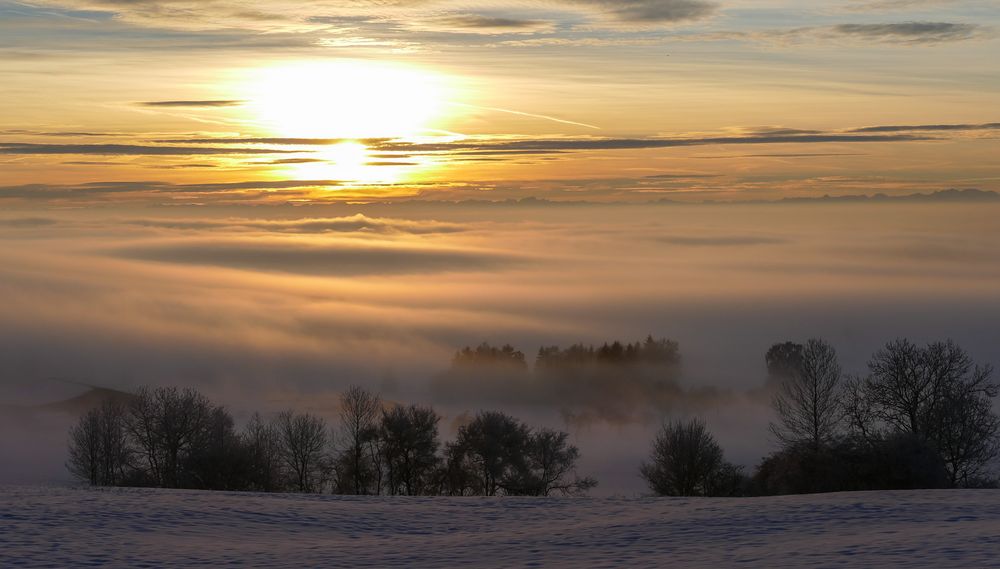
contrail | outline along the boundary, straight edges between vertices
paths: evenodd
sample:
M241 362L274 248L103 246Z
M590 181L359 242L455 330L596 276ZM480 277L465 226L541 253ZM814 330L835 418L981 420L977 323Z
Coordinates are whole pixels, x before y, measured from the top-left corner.
M452 102L451 105L483 110L493 111L498 112L540 119L547 120L559 123L583 127L597 130L601 130L601 127L595 125L567 120L545 115L524 112L494 107L488 107Z

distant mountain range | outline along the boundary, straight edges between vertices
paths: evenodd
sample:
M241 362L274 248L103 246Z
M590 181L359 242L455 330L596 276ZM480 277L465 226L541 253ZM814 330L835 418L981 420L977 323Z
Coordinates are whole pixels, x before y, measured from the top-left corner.
M604 202L581 200L553 200L535 197L499 200L463 200L453 201L431 200L403 200L390 205L420 208L425 207L438 207L442 205L473 207L543 207L556 206L561 207L576 206L581 207L596 206L679 205L724 205L747 204L790 204L813 203L882 203L886 202L933 203L975 203L1000 202L1000 193L994 191L975 189L948 189L925 193L918 193L895 195L880 193L870 195L862 194L837 196L825 195L819 196L789 197L773 200L724 201L706 200L699 202L683 201L667 198L645 202L628 202L624 201Z
M976 189L949 189L928 193L918 193L902 195L889 195L885 194L834 196L825 195L820 197L796 197L780 199L777 203L821 202L825 201L836 202L885 202L890 201L895 202L899 201L910 202L993 202L1000 201L1000 193Z

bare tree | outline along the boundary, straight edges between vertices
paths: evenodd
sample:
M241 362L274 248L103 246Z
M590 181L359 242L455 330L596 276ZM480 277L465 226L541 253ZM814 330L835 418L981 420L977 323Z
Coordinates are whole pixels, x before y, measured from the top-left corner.
M177 487L181 481L182 461L190 450L204 435L210 424L213 407L205 397L193 389L161 388L141 388L129 408L125 423L127 432L139 448L146 462L148 476L154 484L170 488Z
M373 453L372 443L378 436L378 425L382 407L380 397L358 386L353 386L341 395L341 415L340 436L342 447L340 457L338 461L341 492L359 495L379 492L380 488L375 487L375 474L377 451Z
M283 489L281 477L281 450L278 431L274 422L264 421L260 414L255 413L246 426L242 434L242 439L248 455L249 468L248 479L249 489L265 492L272 492Z
M478 495L495 496L502 490L505 482L513 473L526 468L524 464L530 440L530 428L504 412L480 412L474 420L460 428L455 442L448 446L449 468L453 470L452 475L468 486L462 490Z
M380 426L381 456L386 468L386 489L389 494L419 495L426 493L432 482L432 478L440 460L437 454L440 443L438 439L438 425L441 417L431 408L412 405L407 407L399 406L383 412Z
M698 419L687 421L677 421L664 424L654 442L650 462L641 464L640 472L652 491L661 496L703 496L710 495L713 482L725 464L722 449L708 431L704 422Z
M993 410L993 400L1000 392L1000 387L992 379L992 367L977 366L966 352L951 341L933 343L921 348L904 338L891 342L874 354L869 364L869 376L850 382L847 408L850 412L852 430L872 440L898 433L909 435L929 443L944 459L953 486L966 484L984 471L1000 452L1000 419Z
M791 369L778 386L773 402L778 421L770 424L770 430L784 446L806 443L814 450L818 450L836 437L844 415L840 398L841 371L834 348L822 340L809 339L802 350L798 360L798 369Z
M297 414L291 411L280 413L276 420L276 429L278 436L280 455L293 480L292 486L296 491L304 493L313 493L321 491L329 469L327 452L329 441L326 422L321 418L308 414Z
M182 487L217 490L241 490L247 488L250 471L250 458L243 440L235 429L235 421L229 412L221 406L211 408L202 436L192 444L183 463Z
M597 485L597 481L591 477L582 478L576 475L576 464L580 456L579 449L568 442L569 433L547 429L540 429L531 433L526 449L527 453L524 461L518 461L522 468L513 472L504 479L502 484L507 494L515 494L537 496L547 496L557 493L565 495L582 495Z
M112 486L121 483L127 474L131 455L131 450L124 428L125 407L120 401L106 400L98 407L87 411L70 431L69 460L67 467L74 476L93 485Z
M965 486L975 483L985 472L992 461L1000 455L1000 419L994 411L991 398L965 389L957 389L947 397L939 408L935 419L936 429L931 438L945 464L952 486Z

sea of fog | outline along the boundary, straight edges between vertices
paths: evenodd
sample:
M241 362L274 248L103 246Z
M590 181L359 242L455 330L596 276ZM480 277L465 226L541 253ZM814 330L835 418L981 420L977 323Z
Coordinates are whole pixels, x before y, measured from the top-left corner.
M467 413L500 407L533 423L566 428L583 452L581 470L601 480L597 493L631 495L644 491L636 469L661 418L695 414L705 417L730 459L750 467L773 448L767 430L771 410L759 391L765 380L763 353L774 342L822 337L837 348L845 373L864 373L868 356L887 341L904 336L918 342L952 338L980 362L1000 364L1000 229L998 204L824 203L796 204L598 206L426 204L286 207L94 208L87 210L9 210L0 214L0 325L0 455L14 457L0 479L65 480L64 435L73 418L56 410L25 415L24 408L75 396L86 388L65 380L126 390L142 385L195 386L242 418L254 410L303 409L337 419L337 393L350 384L366 385L389 400L437 404L446 440ZM464 389L462 398L444 398L430 387L460 347L484 342L515 345L531 362L541 346L640 340L649 335L677 340L683 360L680 386L717 394L698 405L663 404L633 421L570 421L557 393L531 405L515 405L495 389Z

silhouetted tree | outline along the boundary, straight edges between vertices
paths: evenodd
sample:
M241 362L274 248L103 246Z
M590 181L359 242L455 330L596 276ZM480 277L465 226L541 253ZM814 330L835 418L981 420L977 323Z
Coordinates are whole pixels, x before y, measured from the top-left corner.
M725 463L722 450L701 420L693 419L689 421L677 421L664 424L653 444L650 461L641 465L640 472L652 491L661 496L711 496L716 488L714 484L725 470L730 471L734 467Z
M380 492L376 475L378 455L377 450L373 453L373 445L377 442L379 422L383 404L378 396L358 386L353 386L341 395L341 419L340 430L341 450L337 463L338 473L337 491L341 493L360 495Z
M1000 388L991 378L993 370L988 366L977 366L966 352L952 342L934 342L922 348L906 340L901 339L889 343L871 357L868 377L852 379L848 387L847 408L850 426L858 437L871 441L878 441L897 433L907 434L929 443L940 455L947 467L952 485L964 485L979 477L1000 452L1000 419L994 411L992 402Z
M250 457L244 442L235 430L233 417L223 407L214 407L210 414L206 428L201 439L194 442L184 461L184 475L181 481L184 487L215 490L242 490L248 487L251 468Z
M526 370L527 366L523 352L508 344L498 348L485 342L474 348L466 347L456 353L453 359L453 367L491 365L504 365L515 369Z
M74 476L93 485L110 486L120 484L128 475L132 455L132 451L125 428L126 406L121 401L107 400L100 407L87 411L70 431L69 460L67 467Z
M807 443L787 446L764 459L753 476L754 492L763 495L856 491L944 488L948 486L948 474L940 455L927 442L908 434L899 433L876 441L865 441L854 438L845 438L817 450Z
M546 496L556 493L567 495L579 495L585 493L597 485L597 481L591 477L582 478L576 475L575 470L580 454L577 447L569 444L567 433L550 429L538 429L530 433L526 450L527 454L524 460L516 463L519 468L515 468L503 478L500 484L506 494L513 495Z
M562 349L554 346L541 348L536 358L534 383L529 387L544 400L557 402L566 417L573 420L589 420L595 418L621 423L640 420L643 412L660 411L682 403L688 394L678 384L681 359L677 342L665 339L655 339L650 336L643 341L627 344L617 341L606 343L597 348L578 344Z
M779 385L786 380L796 376L801 371L804 346L793 342L785 342L772 345L765 355L765 359L768 375L768 385Z
M242 438L248 459L247 485L249 489L263 492L274 492L285 488L282 479L281 447L278 431L274 422L266 421L256 412L246 426L242 434Z
M195 390L161 387L156 389L141 388L128 408L125 420L126 431L139 450L145 462L146 477L155 485L170 488L177 488L182 479L182 463L194 445L204 437L213 409L209 401Z
M788 373L777 387L772 404L777 415L777 422L771 422L770 430L783 445L807 443L814 451L836 439L843 415L840 397L841 370L834 348L822 340L809 339L798 355L797 369L789 368Z
M432 408L412 405L407 407L397 406L383 412L379 432L381 443L381 455L386 471L386 489L389 494L419 495L427 493L433 484L433 477L440 461L437 452L440 445L438 438L438 425L440 418Z
M327 425L323 419L309 414L297 414L287 410L278 416L276 423L281 458L292 477L294 491L306 493L320 492L329 474L330 466L327 450L329 443Z
M507 414L491 411L479 413L473 421L459 428L456 441L449 446L449 457L451 468L462 469L469 475L465 480L469 485L469 490L476 495L496 496L501 489L504 480L525 468L524 464L530 439L530 429L525 425Z
M444 446L444 455L441 465L434 475L434 485L436 489L435 494L454 496L471 496L477 493L479 485L479 477L470 470L471 463L467 459L465 449L454 443L450 443Z

